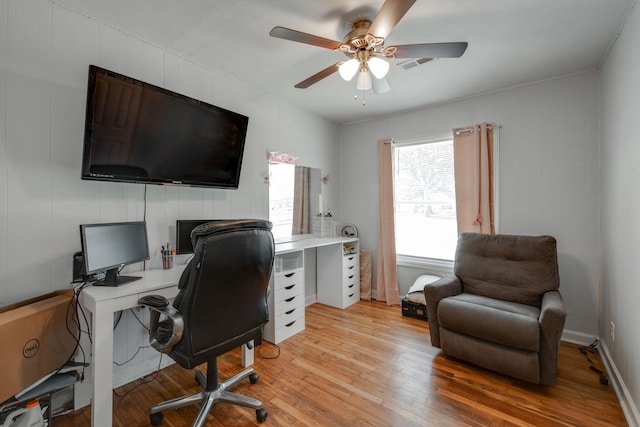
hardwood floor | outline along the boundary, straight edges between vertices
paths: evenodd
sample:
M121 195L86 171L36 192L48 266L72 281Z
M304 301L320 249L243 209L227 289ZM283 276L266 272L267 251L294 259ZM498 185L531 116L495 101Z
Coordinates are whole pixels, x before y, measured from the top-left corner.
M261 399L269 414L264 426L486 426L490 425L543 426L623 426L627 424L612 387L601 385L598 377L577 345L562 342L560 353L557 387L537 386L508 378L442 355L439 350L430 345L427 322L402 316L400 306L389 307L382 303L361 301L344 311L316 303L306 308L306 330L279 344L280 357L269 359L277 354L277 348L266 341L256 352L255 368L261 379L253 385L246 379L233 390ZM114 426L149 426L148 409L152 404L199 390L192 371L173 365L159 372L156 380L146 383L140 380L117 389L124 397L114 397ZM207 425L241 426L257 424L254 410L219 403L208 417ZM197 413L199 405L165 412L164 426L189 426ZM88 426L90 421L90 407L54 419L53 426ZM239 349L219 358L220 376L226 378L241 370ZM600 370L605 370L597 354L588 354Z

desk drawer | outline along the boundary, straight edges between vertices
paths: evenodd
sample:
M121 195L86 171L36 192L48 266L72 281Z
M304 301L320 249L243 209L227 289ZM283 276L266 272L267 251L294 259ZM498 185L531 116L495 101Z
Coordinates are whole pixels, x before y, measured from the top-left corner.
M346 295L350 294L354 292L359 292L359 282L357 281L352 281L348 282L344 282L344 295Z
M344 266L343 269L343 277L347 277L355 274L359 274L359 269L357 265L350 265L348 266Z
M278 289L289 286L293 284L304 282L304 270L298 270L284 274L279 274L275 276L274 280L275 284L275 288Z
M293 318L287 323L280 326L276 326L274 335L274 344L277 344L282 341L300 332L305 329L305 321L304 312L302 312L302 316L297 318Z
M345 308L353 304L358 301L359 301L360 298L359 289L356 290L348 292L345 293L343 301L343 308Z
M359 262L358 254L352 254L354 255L350 255L343 257L343 265L345 268L349 267L356 266Z
M299 308L304 309L305 305L304 304L304 299L302 295L296 295L284 300L276 302L274 310L276 317L293 309Z
M359 271L356 267L352 267L351 269L344 268L343 271L343 277L345 281L358 280L359 280Z
M304 294L304 283L297 283L275 290L274 299L275 303L277 304L290 298Z
M275 326L276 330L287 326L304 317L304 307L297 307L276 316L275 317Z

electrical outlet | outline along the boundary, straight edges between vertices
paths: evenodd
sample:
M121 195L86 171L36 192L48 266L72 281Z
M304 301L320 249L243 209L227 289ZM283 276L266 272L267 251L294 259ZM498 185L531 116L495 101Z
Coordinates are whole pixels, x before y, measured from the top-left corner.
M615 324L612 320L610 323L610 330L611 338L612 342L615 342Z

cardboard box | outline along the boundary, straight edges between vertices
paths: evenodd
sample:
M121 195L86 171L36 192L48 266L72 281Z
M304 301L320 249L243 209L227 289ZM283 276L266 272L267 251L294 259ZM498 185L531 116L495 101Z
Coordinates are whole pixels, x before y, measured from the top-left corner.
M55 292L5 307L0 309L0 382L0 402L5 401L63 365L72 355L77 339L77 328L71 319L74 313L73 307L69 307L73 294L72 290ZM67 319L69 319L69 328L67 328Z

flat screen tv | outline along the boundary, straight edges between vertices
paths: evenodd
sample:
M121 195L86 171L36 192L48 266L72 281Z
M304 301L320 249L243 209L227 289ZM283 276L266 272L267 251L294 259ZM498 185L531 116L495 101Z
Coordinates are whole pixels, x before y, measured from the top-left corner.
M207 187L234 189L238 188L249 117L92 65L89 70L82 169L82 179Z

